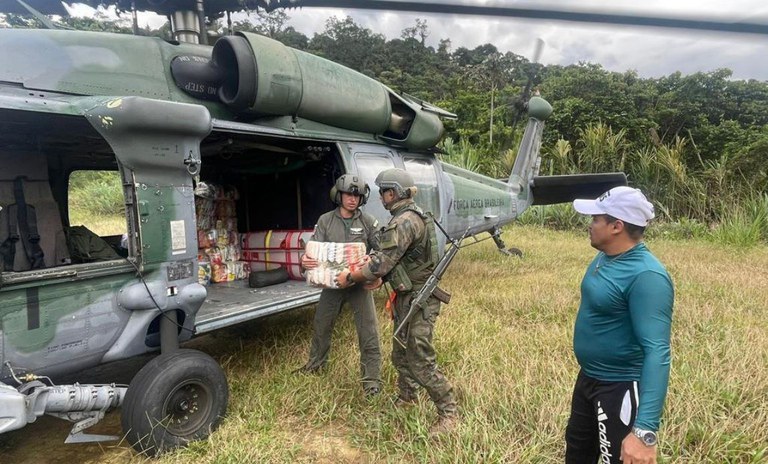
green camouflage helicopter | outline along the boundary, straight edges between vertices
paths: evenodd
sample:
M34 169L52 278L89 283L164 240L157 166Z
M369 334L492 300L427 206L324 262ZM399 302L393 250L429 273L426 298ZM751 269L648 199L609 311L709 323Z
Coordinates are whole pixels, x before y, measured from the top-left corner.
M455 115L411 96L397 92L353 70L255 34L237 33L220 38L213 46L205 45L204 19L244 8L330 6L448 12L611 22L611 18L577 18L555 12L410 2L362 1L119 0L118 8L156 11L169 16L177 43L139 36L57 30L0 30L0 294L0 433L19 429L46 413L75 423L66 442L98 441L112 438L83 432L113 408L122 407L122 425L134 448L152 454L204 438L216 427L227 409L228 389L223 370L209 355L178 347L192 336L317 302L320 290L298 282L285 282L254 291L242 280L201 285L198 251L206 237L198 233L207 203L195 197L203 185L228 185L217 191L230 207L221 228L254 235L268 231L304 231L333 205L327 193L340 173L354 173L370 184L381 170L400 166L414 175L419 191L417 203L434 214L451 238L488 233L504 252L499 230L532 205L556 203L600 193L627 180L623 173L538 177L540 138L552 106L537 95L527 102L528 121L512 172L504 182L442 163L434 154L444 132L441 120ZM72 232L69 202L70 175L86 170L119 172L125 209L125 235L100 237ZM162 354L150 361L128 385L55 385L49 378L160 349ZM0 11L36 15L65 13L60 3L43 0L1 0ZM110 251L73 259L72 237ZM385 224L388 213L374 201L365 208ZM627 24L647 24L637 18L618 17Z

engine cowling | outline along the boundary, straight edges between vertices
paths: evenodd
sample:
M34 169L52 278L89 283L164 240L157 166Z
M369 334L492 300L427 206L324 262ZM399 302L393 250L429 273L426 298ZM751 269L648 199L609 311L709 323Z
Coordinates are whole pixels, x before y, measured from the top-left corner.
M376 80L344 66L317 56L288 47L277 41L253 33L240 32L218 40L212 51L211 59L204 63L194 57L177 57L172 64L172 73L180 88L196 98L219 101L244 119L271 116L293 116L348 130L375 134L390 143L414 149L424 149L435 145L444 135L444 127L437 114L445 114L426 109L432 107L414 98L396 93Z

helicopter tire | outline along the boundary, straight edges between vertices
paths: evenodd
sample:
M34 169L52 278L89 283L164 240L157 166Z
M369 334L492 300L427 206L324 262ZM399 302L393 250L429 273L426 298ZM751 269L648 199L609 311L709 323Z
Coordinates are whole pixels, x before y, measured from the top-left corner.
M226 412L228 397L228 388L225 374L217 362L208 355L196 350L180 349L169 353L160 355L149 362L138 372L129 385L122 408L121 422L126 438L136 451L147 456L155 456L169 450L185 446L190 442L204 439L218 426Z

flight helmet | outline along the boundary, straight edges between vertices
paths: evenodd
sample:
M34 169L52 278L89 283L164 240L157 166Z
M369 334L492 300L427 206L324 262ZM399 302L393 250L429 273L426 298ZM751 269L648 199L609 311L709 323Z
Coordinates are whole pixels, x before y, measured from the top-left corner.
M344 174L337 179L335 184L332 188L330 194L331 199L335 204L340 205L341 203L341 194L342 192L360 196L360 202L359 206L363 206L367 201L370 193L370 189L367 183L363 182L362 178L356 175L350 174Z

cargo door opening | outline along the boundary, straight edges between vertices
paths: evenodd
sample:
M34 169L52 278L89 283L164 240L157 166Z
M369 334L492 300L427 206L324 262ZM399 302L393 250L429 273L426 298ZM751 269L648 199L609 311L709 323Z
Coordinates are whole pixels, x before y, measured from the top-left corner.
M196 326L199 333L229 325L235 320L247 320L316 302L320 291L304 282L299 263L300 256L319 216L333 208L329 193L335 181L344 171L336 143L289 139L279 137L214 131L201 145L202 163L195 195L197 222L199 281L208 288L208 297L199 314ZM281 267L285 272L285 280L255 288L248 285L254 272L254 277L268 277L266 283Z

